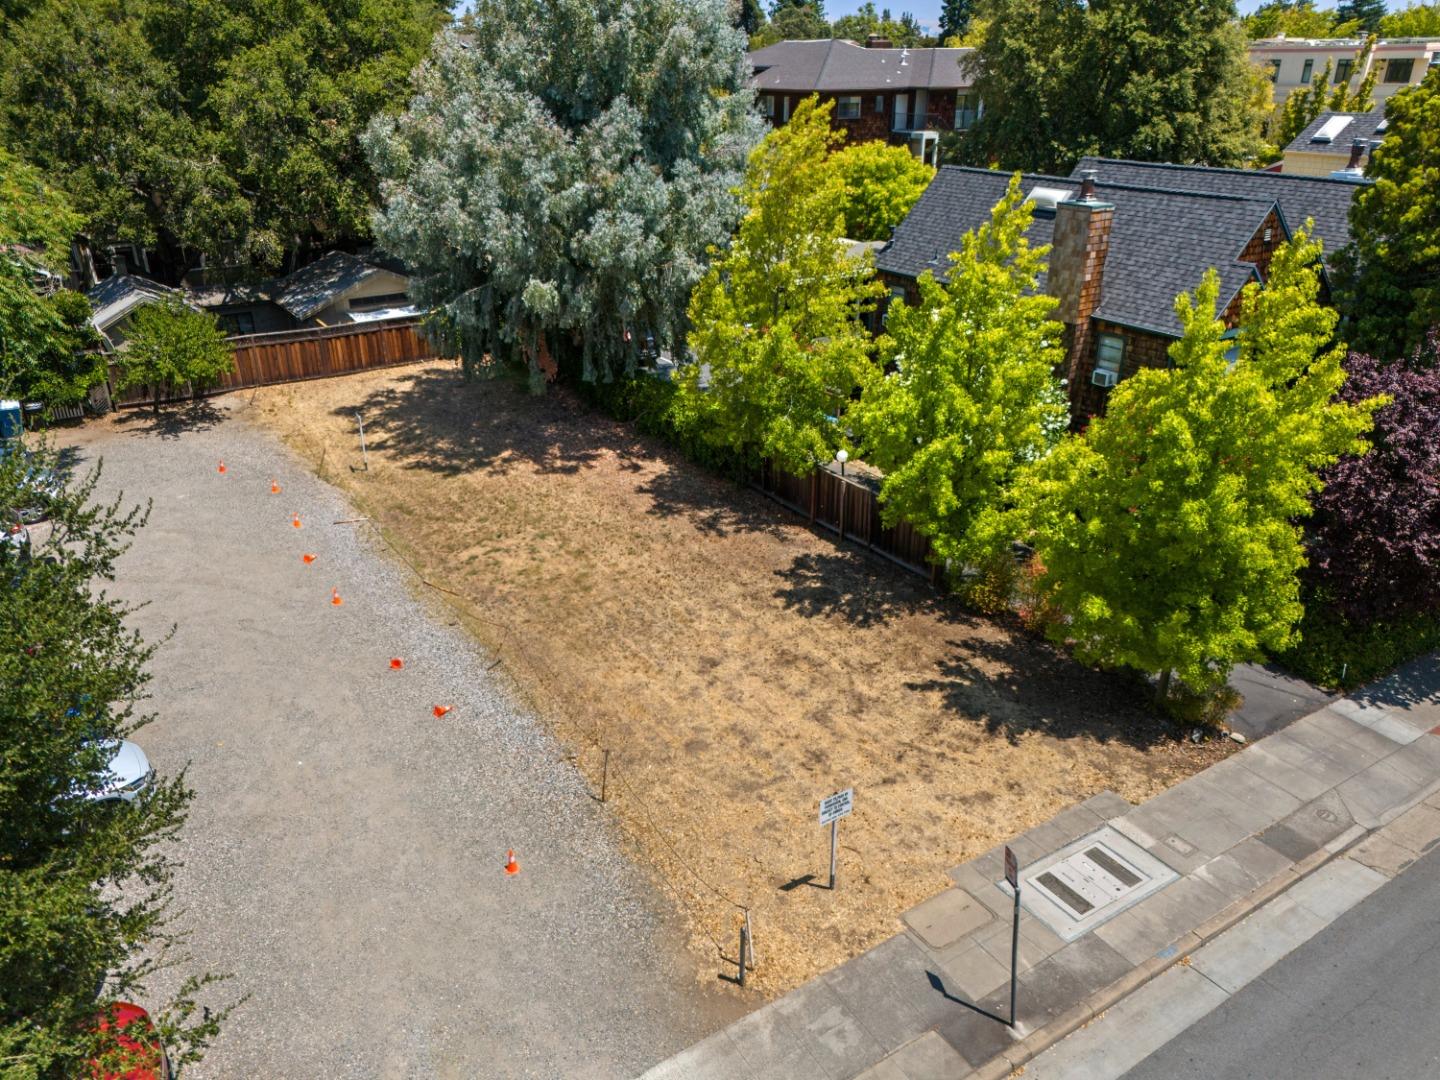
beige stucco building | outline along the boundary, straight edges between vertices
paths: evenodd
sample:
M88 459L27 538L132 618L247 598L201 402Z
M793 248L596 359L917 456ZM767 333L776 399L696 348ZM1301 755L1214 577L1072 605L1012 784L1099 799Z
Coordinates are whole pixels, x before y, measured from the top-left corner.
M1372 65L1379 68L1374 94L1377 104L1381 104L1395 92L1422 81L1430 67L1440 65L1440 39L1416 38L1380 39L1366 67L1358 67L1354 61L1364 46L1364 39L1303 39L1282 36L1250 43L1249 53L1253 62L1271 71L1274 84L1274 99L1278 105L1296 88L1306 86L1331 63L1331 85L1348 81L1355 88Z

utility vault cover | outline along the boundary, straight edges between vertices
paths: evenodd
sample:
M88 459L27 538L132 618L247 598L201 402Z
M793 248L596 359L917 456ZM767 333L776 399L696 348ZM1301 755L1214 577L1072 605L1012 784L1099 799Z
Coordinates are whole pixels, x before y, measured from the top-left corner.
M1022 905L1066 941L1072 941L1175 880L1176 872L1114 829L1107 826L1020 870ZM1009 895L1009 887L1002 881L999 885Z

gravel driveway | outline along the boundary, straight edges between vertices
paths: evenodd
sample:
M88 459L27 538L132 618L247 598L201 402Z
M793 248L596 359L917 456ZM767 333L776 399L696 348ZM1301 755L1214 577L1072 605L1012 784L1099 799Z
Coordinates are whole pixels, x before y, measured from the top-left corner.
M632 1076L743 1012L735 993L706 986L651 882L628 863L608 819L531 713L515 699L444 608L418 596L408 570L381 551L363 524L333 524L357 513L272 439L245 421L245 396L232 394L181 431L134 412L61 435L83 465L104 457L102 492L155 501L150 522L123 561L114 594L149 604L133 621L150 641L178 627L152 664L155 722L136 736L163 773L185 768L198 795L184 838L175 897L197 966L234 975L216 1001L251 994L192 1076L251 1078L579 1076ZM501 871L507 848L514 848L523 870L513 879ZM432 717L437 703L455 707L444 719Z

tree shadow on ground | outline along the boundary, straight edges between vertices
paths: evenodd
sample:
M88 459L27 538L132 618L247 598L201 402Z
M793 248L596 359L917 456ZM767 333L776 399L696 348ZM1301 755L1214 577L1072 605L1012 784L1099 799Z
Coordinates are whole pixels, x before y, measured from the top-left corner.
M861 551L838 548L832 553L807 553L796 557L790 567L774 572L785 584L773 593L786 609L806 617L838 617L856 627L865 628L879 625L901 616L923 614L948 622L956 609L922 580L899 569L881 564Z
M1349 697L1357 703L1385 708L1403 708L1419 705L1440 705L1440 657L1432 654L1420 657L1403 665L1393 672L1353 692Z
M777 536L800 524L798 517L739 482L715 475L688 461L675 449L666 447L657 452L660 468L636 489L651 498L650 514L663 518L685 517L701 534L722 537L743 532L754 532Z
M332 411L354 425L357 410L364 416L367 448L389 454L400 466L452 477L479 470L502 475L523 463L543 474L577 474L608 456L613 467L636 476L636 491L652 500L649 513L662 517L686 517L699 532L718 536L743 531L778 531L793 523L793 517L756 493L685 460L677 449L636 433L633 428L595 410L565 388L553 388L537 397L508 379L466 381L455 369L428 367L413 375L407 383L391 383L377 388L362 401Z
M1061 739L1084 737L1103 743L1116 742L1143 750L1175 739L1179 731L1171 721L1153 711L1150 690L1140 678L1085 667L1057 647L1032 636L1010 620L993 620L959 611L952 621L973 632L947 642L951 655L937 663L934 678L906 683L908 690L939 695L942 708L984 725L988 733L1001 735L1014 745L1024 735L1038 733Z
M362 402L333 410L333 415L354 421L357 411L364 417L367 448L388 453L403 467L453 476L479 470L504 474L519 463L528 463L543 474L573 474L596 462L608 450L628 459L638 452L634 439L616 423L595 424L582 403L563 391L552 390L541 396L532 396L503 379L466 381L457 371L431 367L414 374L407 385L388 384L374 390Z
M130 434L145 437L156 436L165 439L177 439L186 433L206 431L229 419L229 413L206 398L192 401L162 406L159 412L148 406L123 410L117 415L116 425Z

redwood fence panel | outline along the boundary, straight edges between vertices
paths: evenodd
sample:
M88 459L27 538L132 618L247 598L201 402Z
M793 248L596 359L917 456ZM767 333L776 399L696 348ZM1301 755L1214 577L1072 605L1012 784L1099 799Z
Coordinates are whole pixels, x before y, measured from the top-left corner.
M162 390L161 402L183 400L250 387L319 378L437 358L441 355L421 330L419 319L401 321L315 328L231 337L235 361L234 370L197 395L189 385L176 391ZM119 367L112 362L109 371L110 400L119 408L155 403L155 388L138 386L123 394L115 391L119 376Z
M916 574L938 581L939 568L930 563L930 541L908 523L901 522L889 529L883 526L878 496L878 478L867 475L841 475L833 464L816 470L806 477L798 477L764 462L755 486L776 501L844 540L850 540Z

